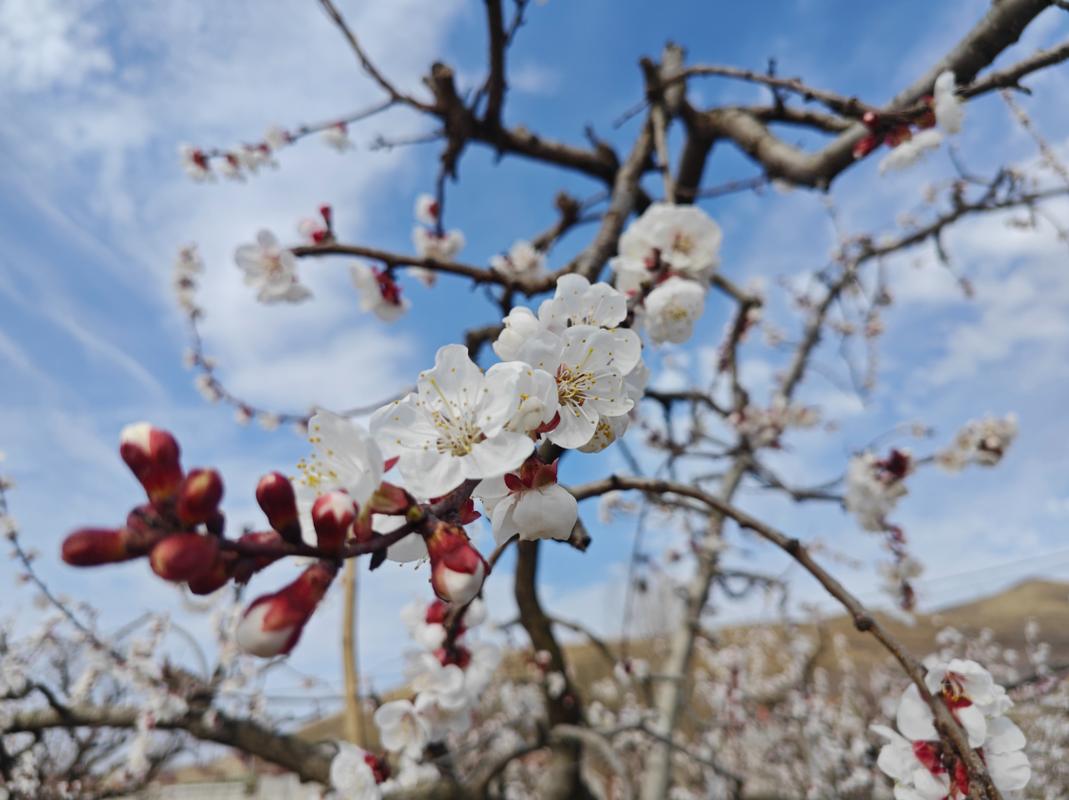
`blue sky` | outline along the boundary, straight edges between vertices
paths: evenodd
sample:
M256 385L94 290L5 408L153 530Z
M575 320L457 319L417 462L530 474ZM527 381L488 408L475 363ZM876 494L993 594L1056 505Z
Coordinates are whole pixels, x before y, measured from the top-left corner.
M296 243L296 223L323 202L333 203L341 239L408 251L413 198L432 185L438 152L430 145L371 153L365 145L377 134L424 133L427 121L400 112L376 118L353 131L358 150L340 156L313 139L280 154L281 168L239 184L193 185L174 157L178 142L225 146L261 136L267 125L317 121L355 110L379 97L315 2L145 3L117 7L97 0L1 0L0 8L0 376L0 448L19 487L10 500L27 542L41 550L40 572L70 596L91 600L119 625L142 606L171 611L198 631L207 623L181 610L178 595L139 564L81 573L58 564L57 543L76 525L116 523L140 494L116 455L117 432L128 422L146 418L177 432L189 465L215 465L224 471L231 524L260 521L251 493L258 474L290 468L307 448L293 433L237 427L228 408L205 405L181 364L185 330L169 291L170 267L177 246L196 240L209 263L202 294L207 345L229 387L254 402L283 410L360 405L391 395L468 326L494 321L491 307L463 282L444 279L433 294L407 281L413 312L390 328L359 312L341 259L301 265L316 301L288 308L258 306L241 282L230 253L263 226ZM1023 422L1020 440L1001 468L953 477L925 472L897 515L929 568L921 598L935 605L1035 574L1069 577L1066 385L1069 337L1068 249L1047 231L1024 233L989 218L955 230L946 241L956 264L978 287L968 302L926 247L887 263L897 303L888 313L877 394L865 404L819 376L806 384L802 399L824 404L840 433L795 435L777 462L802 483L839 474L850 452L898 423L921 418L947 439L970 417L1016 410ZM762 68L775 55L783 73L879 103L921 72L983 13L985 2L872 4L824 1L660 4L553 0L533 7L513 52L506 120L577 143L586 124L624 150L638 123L614 130L611 122L642 93L637 60L672 39L686 45L690 60ZM553 222L552 195L562 188L584 197L601 188L586 179L471 147L462 161L462 182L449 190L446 221L468 235L463 260L478 263ZM428 63L441 57L456 67L462 86L476 86L483 68L482 4L474 1L340 3L384 71L415 92ZM834 241L821 198L808 192L771 192L712 200L704 205L724 226L723 270L740 283L819 269ZM565 616L589 615L595 627L614 632L631 524L601 530L587 556L553 547L544 567L547 600ZM881 180L868 162L838 180L831 195L847 231L893 230L897 215L919 203L925 185L950 171L941 152L925 167ZM740 501L802 537L818 540L862 564L839 568L854 590L871 595L877 546L836 509L796 508L747 491ZM379 683L391 683L401 664L396 616L391 609L428 590L416 569L388 567L363 582L365 662ZM975 170L1035 159L1034 147L994 96L971 105L960 151ZM314 621L292 661L298 668L334 678L337 597ZM1069 90L1064 67L1031 80L1037 96L1020 100L1060 148L1069 124L1056 99ZM713 301L691 346L673 357L700 376L725 322L726 305ZM1069 16L1050 9L1007 60L1066 36ZM731 146L719 145L709 164L707 184L757 173ZM753 86L711 81L695 84L691 99L706 103L760 99ZM747 372L760 392L783 361L755 339ZM736 536L739 560L776 571L788 566L750 540ZM568 480L591 478L619 464L612 454L569 464ZM497 617L510 616L509 581L499 574L489 592ZM571 235L550 259L555 268L588 240L589 228ZM252 587L256 593L281 584L293 567L278 564ZM798 324L781 299L769 311L789 331ZM32 608L24 591L4 603L15 611ZM795 582L799 598L817 597L804 577Z

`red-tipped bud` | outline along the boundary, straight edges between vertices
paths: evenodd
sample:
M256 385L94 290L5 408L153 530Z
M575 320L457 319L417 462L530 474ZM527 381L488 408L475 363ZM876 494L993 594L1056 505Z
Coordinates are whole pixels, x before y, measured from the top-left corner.
M404 514L416 502L408 492L402 488L384 481L370 498L367 505L370 512L391 515L397 515Z
M272 472L262 477L257 485L256 494L257 501L273 528L280 533L285 541L295 544L301 544L302 540L295 495L291 482L279 472Z
M364 754L364 761L370 768L377 784L383 783L390 777L391 773L389 765L385 758L366 752Z
M465 605L478 595L489 568L488 564L474 547L462 529L441 522L426 539L431 565L431 584L437 596L445 602L456 605Z
M195 525L209 520L216 516L224 491L222 478L215 469L196 469L190 470L178 491L177 510L180 520L187 525Z
M115 563L136 558L144 553L131 550L128 545L130 532L126 529L108 529L86 528L74 531L66 537L62 544L61 555L64 562L70 565L83 567Z
M434 654L442 666L456 665L462 669L466 669L470 664L472 655L471 651L461 645L454 645L451 647L439 648Z
M323 549L334 552L340 551L348 536L349 530L357 516L357 506L349 495L340 491L333 491L319 496L313 505L312 518L319 546Z
M225 586L231 578L237 562L232 558L226 558L221 552L213 564L210 570L199 577L189 580L188 585L189 590L195 595L208 595Z
M154 546L150 555L150 563L154 572L163 579L174 582L183 582L195 580L206 575L211 571L218 556L218 541L215 537L205 536L194 533L178 533L166 537Z
M892 129L887 135L885 140L888 145L893 148L906 141L912 139L912 131L908 125L901 125Z
M332 207L328 204L324 204L319 207L320 214L327 228L331 228L332 226L333 218Z
M237 628L236 637L239 647L247 653L267 658L289 653L296 644L305 625L322 599L336 573L334 565L321 561L307 568L301 576L278 592L258 598L248 607Z
M234 569L233 577L236 582L242 584L247 583L251 576L265 568L279 559L281 555L242 556ZM238 540L239 544L276 549L280 548L285 542L277 531L271 530L269 531L244 533Z
M145 489L150 501L156 505L167 502L173 498L181 483L183 475L180 463L180 448L173 435L146 422L127 425L120 435L120 455Z
M926 95L921 100L928 106L922 113L913 120L917 128L922 129L928 129L934 127L937 123L936 116L934 110L934 97L931 95Z
M861 138L854 146L853 151L853 155L855 159L863 158L868 155L880 146L882 139L876 135L870 133Z
M439 599L437 599L428 606L425 616L425 622L428 624L444 624L448 613L450 609L448 604Z
M862 124L871 130L873 130L879 127L879 116L876 112L869 110L862 115L861 120Z

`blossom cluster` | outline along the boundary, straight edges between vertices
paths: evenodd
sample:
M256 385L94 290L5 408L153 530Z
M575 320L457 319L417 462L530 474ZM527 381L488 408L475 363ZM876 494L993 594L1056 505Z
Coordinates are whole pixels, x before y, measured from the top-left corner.
M886 531L890 526L887 517L907 491L904 480L913 468L913 460L907 451L894 449L887 457L881 459L871 452L862 453L851 458L847 471L844 504L848 512L854 515L863 530L875 532Z
M325 145L338 152L346 152L354 147L346 121L338 120L315 126L301 127L294 131L287 130L277 125L271 125L265 132L261 140L228 149L206 149L183 143L178 148L179 161L187 176L196 183L214 182L217 174L229 180L244 182L248 176L257 174L263 168L278 168L276 156L279 151L295 142L300 138L317 131Z
M636 307L637 324L646 328L653 343L682 343L691 337L694 325L704 310L706 290L719 263L719 251L722 235L718 224L698 207L654 203L626 229L619 241L618 255L609 262L616 275L616 286L629 295L642 298Z
M937 702L944 703L965 732L968 743L980 755L995 786L1004 794L1015 793L1025 788L1031 777L1031 766L1024 752L1025 736L1017 725L1005 715L1013 704L1006 692L980 664L970 660L954 659L947 663L933 661L928 663L925 685ZM918 686L912 685L901 695L896 716L897 731L883 725L874 725L873 730L888 741L879 753L878 766L894 780L896 800L961 800L969 796L970 778L964 762L948 748L937 732L931 707L922 699Z
M958 86L953 72L944 71L936 79L933 88L933 94L924 98L928 109L914 121L915 128L907 121L884 118L872 111L866 113L862 119L869 132L854 146L854 155L859 159L885 143L893 149L879 164L880 173L903 169L917 163L924 155L940 147L945 135L957 135L961 130L964 118L964 102L957 95Z

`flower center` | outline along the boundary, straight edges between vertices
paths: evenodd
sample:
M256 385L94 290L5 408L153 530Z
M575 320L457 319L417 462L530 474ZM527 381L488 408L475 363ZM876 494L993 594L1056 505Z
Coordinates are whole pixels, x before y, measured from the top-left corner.
M281 257L279 253L268 252L263 254L263 260L267 274L274 279L282 276L284 272Z
M432 419L435 427L440 431L436 446L439 453L447 453L459 457L465 456L471 453L474 445L484 441L486 437L473 420L467 417L453 418L439 411L432 411Z
M556 376L559 403L562 405L583 406L587 398L587 393L594 385L594 377L592 373L572 368L565 364L561 364L558 368Z
M972 701L967 697L961 677L954 673L948 673L942 682L940 689L942 695L947 706L952 710L972 705Z
M695 244L692 238L687 234L678 230L673 236L672 245L672 249L676 252L685 255L690 255L695 248Z

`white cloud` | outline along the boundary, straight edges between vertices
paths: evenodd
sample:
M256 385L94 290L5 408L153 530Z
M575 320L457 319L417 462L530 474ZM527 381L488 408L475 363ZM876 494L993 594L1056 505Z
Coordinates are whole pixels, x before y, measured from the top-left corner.
M106 73L114 70L114 63L109 53L99 42L99 29L85 18L86 3L67 0L5 0L0 5L0 82L11 89L22 92L34 92L56 87L73 88L95 74Z

